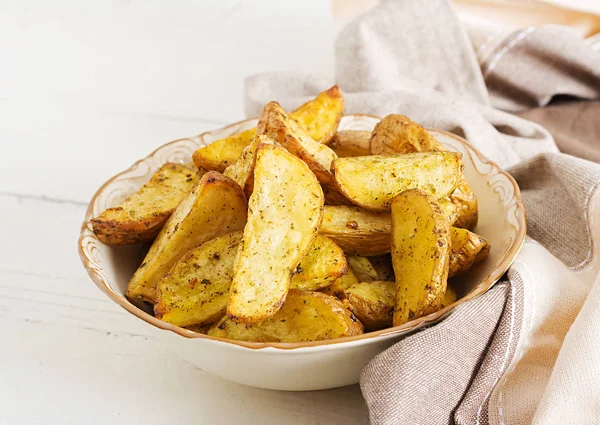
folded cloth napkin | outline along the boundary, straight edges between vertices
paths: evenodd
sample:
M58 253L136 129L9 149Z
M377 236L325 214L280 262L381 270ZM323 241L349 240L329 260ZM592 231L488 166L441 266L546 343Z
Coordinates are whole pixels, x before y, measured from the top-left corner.
M588 102L530 110L526 108L543 106L560 94L585 99L600 98L600 56L594 43L576 36L570 29L553 26L493 32L487 39L481 35L482 24L459 18L447 0L385 0L342 30L336 42L336 81L345 92L348 113L404 114L427 126L448 130L461 136L511 173L518 181L527 210L528 236L521 252L504 278L485 294L462 305L441 323L411 335L374 358L362 372L360 384L373 424L600 424L600 177L600 164L559 152L550 132L541 126L499 109L517 112L554 130L564 151L598 160L600 109L594 104L596 113L586 113ZM287 108L292 108L332 83L325 78L287 73L270 73L248 77L246 84L246 114L256 116L266 101L277 98Z

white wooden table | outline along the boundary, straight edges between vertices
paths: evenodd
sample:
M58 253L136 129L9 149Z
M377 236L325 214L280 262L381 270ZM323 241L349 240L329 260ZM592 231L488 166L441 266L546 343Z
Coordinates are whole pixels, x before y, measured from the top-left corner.
M271 0L260 2L156 2L126 1L83 2L0 1L0 140L0 336L0 424L179 424L366 424L369 419L358 386L329 391L294 393L261 390L227 382L181 362L148 334L148 326L115 305L93 285L78 261L76 242L87 201L105 180L167 141L199 133L243 118L243 76L264 70L289 69L332 75L332 28L329 3L316 0L292 3Z

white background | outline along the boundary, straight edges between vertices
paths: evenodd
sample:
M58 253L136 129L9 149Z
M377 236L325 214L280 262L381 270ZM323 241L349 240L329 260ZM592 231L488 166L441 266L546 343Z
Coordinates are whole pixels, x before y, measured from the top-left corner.
M333 51L334 25L328 1L316 0L297 2L167 1L111 0L92 2L66 1L0 1L0 287L0 424L290 424L367 424L367 412L357 386L322 392L292 393L259 390L223 381L181 362L149 335L147 325L114 305L93 285L78 261L76 243L87 200L104 181L167 141L200 133L243 118L243 80L246 75L262 71L292 69L333 77Z

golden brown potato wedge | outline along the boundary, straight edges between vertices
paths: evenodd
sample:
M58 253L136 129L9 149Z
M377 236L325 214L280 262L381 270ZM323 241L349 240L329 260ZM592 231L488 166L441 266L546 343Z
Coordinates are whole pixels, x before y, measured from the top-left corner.
M437 199L446 197L455 189L462 172L462 162L460 153L450 152L428 152L389 156L374 156L343 158L336 159L333 163L333 171L336 183L342 194L356 205L378 212L389 211L392 199L404 190L413 189L420 189L432 195Z
M345 291L351 286L360 282L350 266L348 266L347 269L346 274L339 278L335 280L328 286L322 289L321 292L325 293L332 296L336 297L342 300L345 298Z
M377 273L378 278L375 280L384 281L395 281L395 278L390 254L383 254L385 255L373 256L369 257L370 261Z
M296 121L291 118L277 102L270 102L264 107L259 120L257 133L267 135L287 149L291 153L305 162L321 183L330 186L334 186L333 177L331 173L331 165L333 161L338 156L329 147L316 141L310 137L309 133L300 126Z
M442 300L442 308L444 308L452 304L457 301L457 294L455 290L449 285L448 284L446 291Z
M359 282L368 282L378 280L378 276L377 272L373 266L368 258L359 256L348 256L347 259L348 265L351 267Z
M188 194L199 178L196 171L182 165L171 163L166 163L154 174L148 183L118 206L106 210L99 216L91 220L93 230L100 241L108 245L125 245L152 241L157 235L181 200Z
M242 154L236 162L225 169L224 175L230 178L243 188L247 199L249 199L252 193L254 178L253 180L255 161L255 152L258 146L262 144L271 144L275 143L272 139L264 135L257 135L251 143L244 149Z
M369 145L371 134L372 133L368 131L352 130L345 130L337 132L329 144L329 147L340 157L346 157L365 156L370 155Z
M440 151L446 151L445 147L440 143L425 129L405 116L392 114L382 119L376 126L371 136L370 143L371 154L389 154L423 152ZM457 187L450 196L450 201L456 206L456 219L450 223L458 227L472 229L476 226L478 218L478 209L477 200L464 176L462 174Z
M330 142L336 131L344 111L345 104L343 95L337 85L336 85L321 93L316 98L304 104L290 114L293 119L299 123L301 127L307 131L311 138L320 143L326 144Z
M353 255L370 256L384 254L390 252L391 218L389 214L376 213L354 206L325 206L322 224L319 233L330 238L335 242L347 253Z
M395 282L389 281L374 281L370 282L362 282L351 286L345 291L346 297L343 304L363 323L365 330L370 331L391 327L393 322L396 288Z
M271 317L261 322L252 325L237 323L225 316L209 330L208 335L221 338L244 341L265 342L298 342L315 341L363 334L363 327L359 320L337 299L323 293L297 290L290 290L282 307Z
M301 260L298 266L294 272L290 284L290 289L295 289L315 291L330 285L332 281L344 275L347 270L347 261L342 249L338 246L330 239L321 235L317 235L312 245L306 254Z
M470 269L475 264L486 258L490 250L490 246L488 242L485 238L466 229L458 228L451 228L451 250L449 266L449 277L464 273Z
M344 101L342 93L336 85L321 93L314 99L305 103L291 113L290 116L300 124L309 134L315 140L321 143L328 143L336 131L344 109ZM193 155L193 160L197 167L223 172L226 167L235 163L241 155L245 147L249 145L257 134L256 127L223 139L218 140L195 151Z
M256 162L254 172L254 190L249 202L249 215L236 261L236 265L227 308L227 315L235 321L249 324L260 322L275 314L285 299L290 283L291 275L311 245L315 238L322 219L323 207L323 192L317 180L306 164L278 145L260 145L256 153Z
M247 204L242 189L232 180L216 172L208 172L200 180L188 195L177 207L165 225L152 245L144 260L129 282L126 296L133 303L139 305L142 301L154 303L157 283L170 269L180 256L191 248L223 234L243 229L247 216Z
M212 324L221 318L225 314L231 282L233 277L234 261L242 235L241 230L218 237L190 250L180 258L166 275L158 282L156 294L156 303L154 307L155 316L164 321L178 326L187 327L194 325L201 326Z
M412 189L401 193L392 200L392 231L391 252L397 287L393 326L400 325L439 309L446 290L450 252L450 226L448 220L433 197L423 191Z

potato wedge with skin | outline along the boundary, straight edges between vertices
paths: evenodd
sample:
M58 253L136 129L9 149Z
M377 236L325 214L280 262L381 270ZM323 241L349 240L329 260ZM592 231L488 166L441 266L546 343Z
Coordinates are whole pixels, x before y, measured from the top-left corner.
M392 200L392 232L391 251L393 266L396 278L396 300L394 316L394 326L400 325L439 309L446 290L450 252L450 225L438 204L432 196L423 191L412 189L401 193Z
M289 114L310 134L313 139L321 143L328 143L336 131L344 109L344 101L342 93L336 85L321 93L315 98L305 103ZM227 167L235 163L242 154L243 150L251 143L257 133L257 129L253 128L216 141L207 146L197 149L193 155L193 160L197 167L223 172Z
M377 273L378 278L375 280L384 281L395 281L395 278L390 254L383 254L385 255L373 256L369 257L370 261Z
M190 250L180 258L166 275L158 282L156 294L156 303L154 307L155 316L165 322L184 327L209 325L217 321L225 314L229 293L230 286L233 278L234 262L242 235L241 230L218 237Z
M384 254L390 252L391 218L389 214L376 213L354 206L325 206L322 222L319 233L330 238L336 243L347 253L353 255L370 256Z
M365 156L370 155L370 147L369 147L371 132L367 131L353 130L343 130L336 133L328 146L340 157L346 157Z
M354 273L360 282L368 282L378 280L378 276L377 272L373 266L368 258L359 256L348 256L347 258L348 264L352 269Z
M223 234L243 229L247 216L247 204L242 190L234 181L216 172L207 172L187 196L177 207L150 248L142 263L134 274L129 283L126 297L133 303L138 305L142 302L154 303L157 283L171 268L176 261L180 257L191 248Z
M171 163L166 163L154 174L148 183L118 206L106 210L97 217L91 220L93 231L101 242L113 246L149 242L156 237L176 207L198 181L199 177L196 171L182 165Z
M270 102L264 107L259 120L257 133L267 135L280 144L291 153L304 161L322 184L330 186L334 186L334 181L331 172L331 163L338 157L329 147L314 140L310 136L296 121L291 118L277 102Z
M390 156L375 156L344 158L338 158L333 163L333 172L337 186L345 197L357 205L374 211L381 212L389 211L392 199L403 191L410 189L420 189L432 195L437 199L446 197L455 189L462 172L463 166L460 153L450 152L429 152Z
M376 126L371 136L370 143L371 154L391 154L421 152L444 151L448 150L424 128L403 115L396 115L392 114L382 119ZM464 176L462 174L457 187L450 196L450 200L456 207L456 220L450 223L458 227L472 229L476 226L478 219L478 207L477 200Z
M306 254L301 260L293 274L290 283L290 289L295 289L315 291L330 285L332 281L344 275L347 270L347 261L342 249L338 246L330 239L320 235L317 236Z
M227 315L235 321L249 324L260 322L275 314L285 299L289 286L292 273L308 250L315 238L322 219L323 207L323 192L317 180L306 164L278 145L262 145L257 149L254 173L254 190L249 202L249 215L236 260L236 265L227 308Z
M342 301L345 297L345 291L351 286L360 282L350 266L348 266L347 269L346 274L339 278L335 280L328 286L322 289L321 292L336 297Z
M363 323L365 330L370 331L392 327L395 301L396 286L395 282L389 281L374 281L370 282L362 282L351 286L345 291L346 297L343 304Z
M271 317L261 322L251 325L236 323L228 317L224 317L209 330L207 335L232 340L262 342L297 342L316 341L363 334L363 327L359 320L337 299L323 293L297 290L290 290L282 307Z
M490 246L488 242L485 238L466 229L452 227L451 232L451 250L449 266L449 278L467 271L475 264L486 258L490 250Z
M275 143L272 139L264 135L257 135L251 143L244 149L242 154L236 162L225 169L224 175L232 179L244 190L247 199L249 199L252 193L254 178L253 180L255 161L255 152L259 145L264 144L271 144Z

